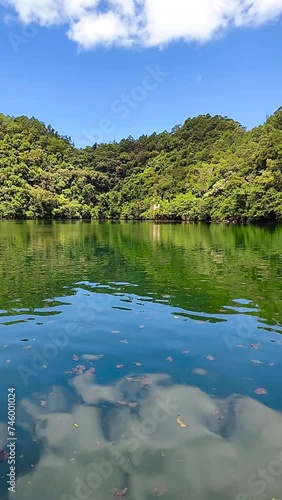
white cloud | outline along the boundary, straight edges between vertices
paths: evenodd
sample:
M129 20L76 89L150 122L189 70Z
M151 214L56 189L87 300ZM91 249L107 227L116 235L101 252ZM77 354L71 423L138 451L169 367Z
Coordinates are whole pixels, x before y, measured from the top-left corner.
M36 23L43 26L50 26L56 24L64 24L68 25L67 33L70 39L75 40L82 48L90 48L100 45L115 45L126 46L130 45L153 46L160 46L178 40L204 42L221 33L229 27L254 26L276 20L282 13L282 0L0 0L0 4L15 11L20 21L24 23Z

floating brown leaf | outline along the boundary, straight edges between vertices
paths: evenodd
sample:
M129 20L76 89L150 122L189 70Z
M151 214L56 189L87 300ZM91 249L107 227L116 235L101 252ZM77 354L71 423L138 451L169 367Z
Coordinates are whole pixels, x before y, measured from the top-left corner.
M177 424L182 428L188 428L189 426L183 422L180 418L180 414L177 419Z

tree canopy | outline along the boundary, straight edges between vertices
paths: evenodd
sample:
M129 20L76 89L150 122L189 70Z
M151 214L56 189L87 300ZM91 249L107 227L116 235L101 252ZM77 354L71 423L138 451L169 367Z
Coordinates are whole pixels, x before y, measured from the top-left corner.
M171 132L141 136L137 139L129 138L107 144L95 144L84 149L77 149L69 137L59 135L53 128L35 119L23 116L14 118L0 114L0 218L19 218L86 219L93 218L134 219L232 221L282 221L282 108L279 108L263 125L247 131L238 123L226 117L205 115L186 120L182 126L174 126Z

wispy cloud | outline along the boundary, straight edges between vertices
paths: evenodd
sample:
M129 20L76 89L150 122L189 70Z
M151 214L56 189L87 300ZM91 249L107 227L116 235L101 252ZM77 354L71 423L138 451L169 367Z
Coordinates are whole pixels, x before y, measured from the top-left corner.
M251 27L277 20L282 13L282 0L196 0L129 0L0 0L0 5L12 10L22 23L37 23L43 26L50 26L60 24L66 25L68 37L79 44L82 48L89 49L98 46L131 46L136 45L146 47L161 46L177 40L205 42L225 32L228 28L246 26Z

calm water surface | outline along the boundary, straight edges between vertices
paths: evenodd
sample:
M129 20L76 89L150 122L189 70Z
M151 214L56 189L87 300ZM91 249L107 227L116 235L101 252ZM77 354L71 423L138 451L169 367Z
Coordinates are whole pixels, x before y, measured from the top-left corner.
M124 496L129 500L148 500L161 497L167 500L213 500L282 499L282 227L242 227L223 225L180 225L144 223L114 223L0 222L0 400L0 498L4 500L108 500ZM16 493L7 491L8 460L4 460L7 449L7 387L15 387L17 400Z

